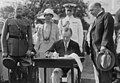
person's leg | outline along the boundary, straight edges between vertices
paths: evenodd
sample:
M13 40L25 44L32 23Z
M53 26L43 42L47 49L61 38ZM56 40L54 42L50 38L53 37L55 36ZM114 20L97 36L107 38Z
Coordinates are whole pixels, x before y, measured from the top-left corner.
M103 71L99 70L94 66L94 71L95 79L96 83L112 83L112 70L107 71Z
M12 83L16 83L17 82L16 75L15 71L11 70L9 70L9 82Z
M63 75L63 73L62 69L58 68L55 68L53 71L51 78L52 79L52 83L60 83L62 75Z
M74 83L77 81L78 76L78 72L76 68L74 68ZM67 74L67 83L71 83L71 70L69 70Z
M46 75L46 81L47 83L51 83L51 75L54 69L52 68L47 68L46 71L47 72Z
M112 70L108 70L110 71L99 71L99 77L100 83L112 83Z
M21 79L22 83L25 83L29 81L30 79L28 78L30 78L28 73L29 73L28 69L29 70L28 68L32 65L32 62L30 56L29 58L27 57L20 57L18 58L19 64L18 63L19 71L20 71L22 76Z
M99 74L95 66L93 64L94 71L95 83L99 83L99 79L98 76Z

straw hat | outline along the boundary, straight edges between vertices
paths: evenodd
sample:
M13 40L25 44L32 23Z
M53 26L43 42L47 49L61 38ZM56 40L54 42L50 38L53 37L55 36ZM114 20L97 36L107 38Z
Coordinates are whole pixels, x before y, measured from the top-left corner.
M40 13L42 14L37 17L39 19L45 19L45 14L52 14L53 18L51 19L58 20L59 18L59 16L58 15L54 13L53 9L49 8L45 9L43 13Z
M114 53L113 53L108 49L107 48L105 52L99 52L97 56L97 59L96 63L98 64L96 64L99 69L103 71L107 71L112 69L115 64L115 57Z

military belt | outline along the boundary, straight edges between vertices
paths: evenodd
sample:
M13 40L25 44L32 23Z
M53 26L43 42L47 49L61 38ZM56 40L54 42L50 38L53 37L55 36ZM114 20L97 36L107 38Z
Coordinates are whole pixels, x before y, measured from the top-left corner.
M9 38L21 39L26 39L26 37L15 36L13 35L9 35Z

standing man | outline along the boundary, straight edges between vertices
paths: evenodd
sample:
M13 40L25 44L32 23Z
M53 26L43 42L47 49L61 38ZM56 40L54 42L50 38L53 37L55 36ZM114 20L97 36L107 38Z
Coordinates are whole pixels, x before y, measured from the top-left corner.
M69 4L64 4L63 7L65 7L66 17L62 19L60 19L58 23L58 27L60 31L60 34L64 28L68 27L72 29L73 34L71 38L72 39L78 43L80 47L81 52L82 51L83 37L83 27L80 19L76 18L73 16L74 10L74 9L76 6L76 4L68 3Z
M12 79L11 82L16 82L17 78L16 73L20 73L18 72L14 72L16 71L18 62L19 62L20 67L21 66L19 70L23 73L23 76L21 77L25 77L25 81L27 76L26 77L27 71L26 66L30 66L31 65L30 61L31 63L30 59L27 58L26 53L29 55L30 55L33 47L32 46L32 36L31 25L27 19L22 16L23 10L23 5L20 4L16 7L15 12L15 17L8 18L4 24L2 31L1 39L1 43L2 53L3 58L6 58L6 61L9 56L9 60L7 61L11 61L15 63L10 64L10 62L6 63L5 64L3 60L3 63L6 68L7 66L7 68L12 70L12 72L10 74L10 78Z
M90 43L91 53L91 57L93 61L94 65L95 79L96 83L112 83L112 69L107 71L103 71L98 68L97 63L97 59L96 61L97 55L97 53L100 51L104 52L107 48L108 49L112 52L115 53L114 44L113 38L114 26L114 20L111 14L107 12L104 12L101 7L101 4L97 2L93 2L95 3L91 3L89 6L89 10L91 14L95 17L96 17L96 18L92 26L90 33Z

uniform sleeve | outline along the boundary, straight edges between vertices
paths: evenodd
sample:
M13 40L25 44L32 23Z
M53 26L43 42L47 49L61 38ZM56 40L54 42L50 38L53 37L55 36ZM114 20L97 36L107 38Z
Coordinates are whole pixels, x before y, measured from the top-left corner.
M7 40L8 28L8 19L7 19L4 24L3 27L1 37L1 48L3 53L7 53L8 52L7 49Z
M74 44L76 45L75 48L75 53L79 56L81 56L81 53L80 48L78 43Z
M84 35L83 34L83 28L81 20L78 19L78 27L79 25L78 30L78 40L80 47L81 52L82 51L83 39Z
M28 45L28 50L32 50L33 46L33 42L32 33L32 26L30 24L28 27L28 43L29 47Z
M61 18L58 22L58 27L60 36L61 36L62 32L63 22L62 24L62 20ZM60 38L61 38L62 37L60 37Z

